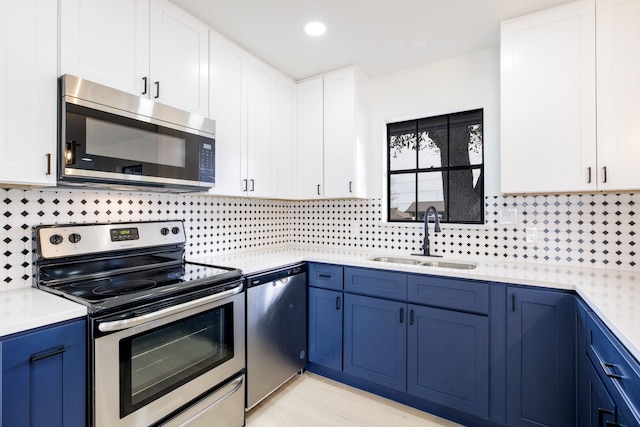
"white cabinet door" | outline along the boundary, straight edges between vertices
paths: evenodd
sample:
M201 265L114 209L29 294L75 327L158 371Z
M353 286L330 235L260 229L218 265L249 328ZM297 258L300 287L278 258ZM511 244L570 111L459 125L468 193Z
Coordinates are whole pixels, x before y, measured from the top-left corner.
M251 61L248 67L248 77L247 98L248 107L247 120L248 124L247 143L247 151L245 155L247 162L247 171L242 175L247 177L247 188L249 197L277 197L276 169L274 142L275 96L276 71L257 61Z
M56 113L57 105L57 2L46 0L0 1L0 182L11 184L38 185L55 185L56 169L55 165L57 133Z
M137 95L145 95L145 78L147 81L147 95L149 88L149 0L112 0L106 1L84 0L61 0L60 7L60 74L70 74Z
M329 198L347 197L353 196L355 180L355 139L356 135L355 96L355 76L352 69L341 71L324 75L324 197Z
M297 152L296 141L296 102L297 89L295 81L279 73L276 78L275 146L276 158L277 183L276 187L277 191L277 197L287 199L295 199L296 195Z
M247 124L246 99L245 55L243 51L215 32L211 31L210 36L210 117L216 121L215 166L215 187L209 190L210 194L230 196L245 196L243 169L246 169L243 155L246 151L247 137L246 128Z
M297 183L297 197L303 199L321 198L324 187L324 153L323 149L324 139L324 93L323 78L319 77L298 84L297 93L298 124L297 141L297 162L298 166Z
M166 0L152 0L151 5L150 28L150 58L151 70L150 74L151 96L160 102L191 112L208 116L208 27L203 23Z
M598 188L604 190L640 190L640 168L638 164L640 157L640 128L639 123L640 113L640 0L598 0L596 12L597 56L597 78L598 150Z
M593 1L578 1L501 24L501 188L503 193L586 191L596 189L595 48L595 10Z
M366 148L370 135L370 80L359 68L351 67L346 69L325 75L324 83L324 198L337 198L366 197Z

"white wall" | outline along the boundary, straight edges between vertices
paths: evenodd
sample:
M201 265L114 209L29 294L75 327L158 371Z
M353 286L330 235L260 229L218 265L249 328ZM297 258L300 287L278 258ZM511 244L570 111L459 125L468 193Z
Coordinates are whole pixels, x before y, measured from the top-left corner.
M378 77L372 79L372 148L369 160L369 194L373 197L383 197L386 186L386 123L456 112L479 108L484 108L485 188L485 196L499 195L499 99L500 95L499 72L499 48L495 47L470 54L441 61Z

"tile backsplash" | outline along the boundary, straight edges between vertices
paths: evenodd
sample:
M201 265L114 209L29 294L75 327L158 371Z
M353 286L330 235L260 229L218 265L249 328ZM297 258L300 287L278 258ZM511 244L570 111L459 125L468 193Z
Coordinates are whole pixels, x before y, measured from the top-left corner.
M170 219L184 219L187 233L187 254L191 256L265 248L287 244L366 249L381 253L407 254L421 251L423 227L385 224L382 199L306 201L285 201L226 198L184 194L145 193L58 189L0 189L2 224L0 238L4 244L0 290L30 286L32 253L31 227L38 224L116 222ZM497 258L503 260L541 262L564 265L633 270L639 269L636 261L635 204L640 200L637 194L589 194L583 195L515 196L492 196L485 199L487 226L479 228L444 228L440 234L429 233L433 253L453 258ZM518 220L511 224L500 224L500 210L516 208ZM537 227L538 239L531 243L524 242L526 227Z

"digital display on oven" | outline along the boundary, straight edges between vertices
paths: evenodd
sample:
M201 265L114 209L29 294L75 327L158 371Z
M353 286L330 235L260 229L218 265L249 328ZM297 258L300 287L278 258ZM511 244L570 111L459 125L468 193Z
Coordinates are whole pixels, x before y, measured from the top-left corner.
M110 229L111 241L115 242L118 241L135 240L139 240L139 235L137 227L132 227L128 228Z

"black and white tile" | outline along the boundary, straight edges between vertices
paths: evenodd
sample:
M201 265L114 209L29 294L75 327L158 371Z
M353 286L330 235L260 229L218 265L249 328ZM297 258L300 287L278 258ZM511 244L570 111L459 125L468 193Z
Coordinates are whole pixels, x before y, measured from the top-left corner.
M265 248L287 244L362 249L383 253L406 254L419 252L422 245L422 227L385 224L382 199L306 201L283 201L225 198L197 195L55 189L0 189L0 240L3 246L0 257L0 290L29 286L32 273L32 252L31 227L36 224L118 222L169 219L185 219L187 235L187 253L191 256ZM435 253L454 258L493 258L510 261L553 263L561 265L633 270L640 269L637 263L637 214L640 198L637 194L588 194L582 195L496 196L485 198L486 227L447 227L437 234L430 234L431 246ZM513 208L518 212L516 224L505 225L499 222L500 210ZM526 227L537 227L538 239L533 244L525 241Z

